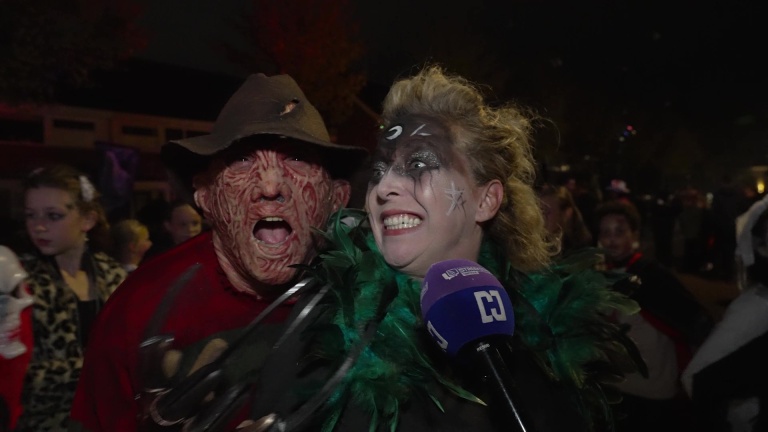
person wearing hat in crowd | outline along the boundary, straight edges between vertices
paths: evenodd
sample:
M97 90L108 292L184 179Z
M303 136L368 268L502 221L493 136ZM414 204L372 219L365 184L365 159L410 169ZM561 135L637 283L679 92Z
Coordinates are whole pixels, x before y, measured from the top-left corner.
M605 201L614 201L631 202L630 197L630 190L627 186L626 181L619 179L612 179L609 184L605 189Z
M311 263L317 251L312 229L324 229L330 214L346 206L351 192L348 179L367 153L361 148L332 143L320 115L290 76L251 75L221 110L211 134L167 143L161 155L182 186L192 186L194 199L212 229L142 264L125 282L99 316L76 393L70 430L105 431L113 432L146 430L175 423L158 417L154 409L155 389L173 387L165 377L173 377L178 370L193 370L220 354L228 345L226 335L244 327L299 281L302 271L291 265ZM292 307L291 302L277 304L269 317L261 322L253 338L247 345L249 350L268 350ZM182 347L203 345L200 356L182 356Z

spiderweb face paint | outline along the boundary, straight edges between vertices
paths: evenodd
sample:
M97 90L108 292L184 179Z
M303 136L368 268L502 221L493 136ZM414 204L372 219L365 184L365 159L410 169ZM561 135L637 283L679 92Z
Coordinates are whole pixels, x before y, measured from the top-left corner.
M476 259L475 253L482 236L482 230L474 221L479 200L475 185L465 161L461 158L447 126L435 119L424 117L408 117L383 130L374 160L372 174L369 183L367 202L374 237L387 262L394 267L414 276L423 276L430 264L441 260L457 258Z

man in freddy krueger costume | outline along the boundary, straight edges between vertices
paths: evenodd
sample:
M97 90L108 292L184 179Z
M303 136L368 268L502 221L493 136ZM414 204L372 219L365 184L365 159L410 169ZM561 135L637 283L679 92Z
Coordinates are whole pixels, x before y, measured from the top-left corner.
M215 429L224 424L239 424L253 382L241 376L257 375L259 364L252 361L265 358L283 332L295 297L303 290L302 271L291 265L308 263L316 256L316 238L311 230L325 228L329 215L347 204L350 194L349 177L366 156L365 149L331 143L321 117L290 76L251 75L222 109L211 134L167 143L162 150L163 159L182 186L194 188L194 200L213 229L141 265L120 287L101 312L93 332L74 401L70 430L121 432L143 430ZM201 407L203 399L213 391L214 403ZM229 355L236 349L249 351L247 356ZM237 364L240 358L248 358L248 364Z

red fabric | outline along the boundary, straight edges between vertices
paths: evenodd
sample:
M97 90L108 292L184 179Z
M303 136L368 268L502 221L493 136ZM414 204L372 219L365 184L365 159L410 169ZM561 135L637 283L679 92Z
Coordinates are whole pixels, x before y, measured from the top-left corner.
M243 327L269 304L249 294L235 291L228 282L216 258L210 233L204 233L177 247L143 264L127 278L105 305L94 326L72 409L71 420L89 431L121 432L136 431L139 407L134 397L139 391L140 378L137 373L137 360L138 348L148 321L166 292L179 275L196 262L203 265L191 282L178 296L163 331L171 333L176 337L176 347L183 347L218 332ZM278 322L284 320L290 311L291 306L282 306L266 322Z
M656 329L671 339L674 345L676 354L678 370L681 374L692 358L692 350L686 342L683 334L679 331L643 308L640 313L643 318ZM635 252L622 267L629 269L634 264L644 257L641 252ZM607 268L611 269L616 267L609 264Z
M20 341L27 347L27 351L23 354L12 359L6 359L0 356L0 398L4 401L8 408L10 415L10 430L14 429L18 419L22 412L21 396L25 374L32 355L33 343L33 335L31 317L32 307L27 307L21 313L20 336Z
M685 340L682 333L667 324L652 314L642 309L640 313L643 318L656 329L671 339L674 345L676 355L678 371L681 374L692 358L692 352Z

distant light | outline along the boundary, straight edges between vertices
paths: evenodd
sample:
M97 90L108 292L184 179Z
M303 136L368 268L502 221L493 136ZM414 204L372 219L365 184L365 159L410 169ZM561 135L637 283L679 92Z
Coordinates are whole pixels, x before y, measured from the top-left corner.
M628 131L624 131L623 134L623 136L627 137L629 136L629 132Z
M626 129L629 131L632 131L634 129L631 125L627 125Z
M623 136L621 136L618 138L620 142L624 142L625 141L625 137Z
M756 186L756 190L758 194L763 194L765 191L765 183L763 179L758 179L757 182Z
M635 130L633 130L631 131L632 135L636 135L637 133L637 131Z

